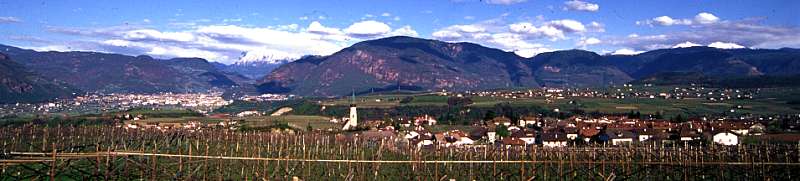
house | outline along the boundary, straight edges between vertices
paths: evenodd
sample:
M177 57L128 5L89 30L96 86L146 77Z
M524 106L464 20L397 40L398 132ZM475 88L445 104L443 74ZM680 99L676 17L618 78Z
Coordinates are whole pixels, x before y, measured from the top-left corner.
M763 124L759 123L756 123L749 127L748 133L754 135L761 135L766 131L766 127Z
M638 129L633 131L638 135L638 140L639 142L643 142L648 140L652 138L655 134L656 132L654 129L650 128L641 128L643 129Z
M500 126L498 125L510 126L511 124L511 120L509 118L502 116L498 117L494 117L496 118L492 119L492 124L496 125Z
M501 143L507 147L518 146L525 146L526 144L526 142L518 138L513 137L509 137L507 138L503 138L501 141Z
M399 120L400 126L407 128L411 126L412 125L412 121L408 119L406 119L400 118Z
M692 130L690 130L682 129L679 135L680 141L694 141L699 139L699 137L697 133Z
M251 111L244 111L236 114L237 117L241 117L256 116L261 116L262 114L263 113L253 110L249 110Z
M534 125L541 126L539 125L538 125L539 119L538 117L530 116L526 116L519 120L518 121L518 125L522 127L526 127L528 125Z
M445 137L446 136L442 133L437 133L435 134L434 135L434 139L435 143L436 143L443 146L449 146L449 143Z
M450 143L448 146L452 145L453 146L469 145L474 144L474 140L470 138L466 134L459 130L453 130L445 133L446 138Z
M415 117L414 124L417 125L436 125L437 121L437 120L433 118L433 117L426 114L426 115Z
M583 127L579 130L579 134L584 140L584 141L588 142L590 141L592 137L597 136L600 132L601 131L597 129L592 127Z
M486 132L487 140L488 138L488 143L492 144L495 143L497 136L495 131L493 130Z
M487 128L483 127L478 127L474 129L468 135L470 139L474 140L478 140L483 138L487 136L488 130Z
M727 131L721 131L723 132L718 132L713 134L712 138L713 142L719 144L729 146L737 145L740 144L738 140L739 136L731 132Z
M605 134L608 136L609 141L611 141L612 145L616 145L631 144L636 139L638 139L638 136L633 133L629 131L623 130L607 130Z
M413 139L417 139L421 136L420 135L418 132L414 131L411 131L405 134L404 138L409 140Z
M536 137L536 133L535 130L531 129L526 129L522 131L520 131L524 134L519 137L522 140L526 142L526 144L535 144Z
M571 140L576 140L578 137L578 129L575 127L566 127L565 129L564 127L564 132L565 132L568 139Z
M562 147L567 146L567 143L568 139L566 135L566 134L558 132L546 132L541 135L542 142L544 147Z
M747 125L743 122L736 122L731 126L731 130L730 131L740 135L748 135L750 131L750 126ZM763 128L763 125L762 126Z
M414 140L415 141L417 146L419 147L426 146L430 146L434 144L434 142L431 135L429 134L421 134L418 139Z

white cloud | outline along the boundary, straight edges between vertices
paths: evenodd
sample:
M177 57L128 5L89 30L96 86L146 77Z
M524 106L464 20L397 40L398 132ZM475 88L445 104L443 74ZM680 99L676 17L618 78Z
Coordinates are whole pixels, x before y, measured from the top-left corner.
M162 31L154 29L134 26L122 26L98 28L77 28L47 27L47 31L61 34L86 37L79 41L69 42L62 42L70 46L59 46L55 43L39 49L70 50L81 50L138 55L146 54L161 58L186 57L197 57L224 63L232 63L240 59L243 52L248 52L250 56L267 57L285 57L289 54L296 58L300 55L329 55L366 38L378 38L390 36L419 36L417 32L410 26L404 26L394 29L383 23L375 21L364 21L355 23L344 29L325 26L317 21L313 21L304 29L295 24L260 27L229 25L200 25L182 28L182 31ZM267 56L272 53L276 55Z
M565 32L555 27L548 25L544 25L540 27L537 27L531 23L525 22L520 22L522 23L517 23L509 25L509 28L511 32L519 33L523 33L535 37L547 37L553 40L561 39L565 38Z
M289 31L293 31L298 29L299 27L299 25L297 24L291 24L287 25L279 25L274 27L278 30Z
M765 48L800 47L800 32L800 28L796 27L774 26L762 24L763 19L746 19L738 21L719 21L715 23L707 24L696 24L677 31L667 32L657 35L643 35L632 37L613 37L606 39L607 44L624 47L629 47L641 50L648 50L660 48L669 48L673 45L688 41L698 44L709 44L715 42L733 42L744 47L759 48Z
M597 32L605 32L605 30L604 25L598 22L594 21L592 21L588 26L592 31Z
M459 33L454 31L446 30L438 30L440 31L433 32L432 35L434 38L444 40L454 40L459 39L463 37L464 36Z
M485 0L484 2L488 3L489 4L494 4L507 5L519 3L525 2L528 0Z
M385 17L389 17L392 15L390 13L386 12L385 12L381 14L381 16Z
M275 64L282 60L291 60L300 58L302 55L285 52L283 51L266 48L248 51L238 58L240 62L243 62L266 61L266 62Z
M714 15L710 13L705 12L701 12L696 15L693 20L691 19L677 19L667 16L661 16L653 18L649 20L643 21L637 21L636 24L641 25L645 24L650 25L670 26L675 25L682 25L705 24L710 24L715 23L720 21L720 19Z
M636 51L631 49L625 48L621 49L619 49L611 53L613 55L634 55L639 54L645 52L643 51Z
M303 16L298 18L301 20L307 20L310 18L307 16Z
M403 26L403 27L396 29L389 34L389 36L405 36L418 37L418 33L409 26Z
M719 18L712 14L705 12L701 12L695 16L695 21L701 24L707 24L714 23L719 21Z
M454 25L450 27L450 28L454 29L460 32L471 33L477 33L484 32L485 30L484 28L476 25Z
M685 48L698 46L702 46L702 45L687 41L685 42L684 42L677 44L671 47L674 48Z
M308 32L313 33L328 35L340 35L344 33L340 30L336 28L332 28L323 26L322 24L317 21L313 21L313 22L309 24L309 25L306 29Z
M372 20L357 22L344 29L344 32L351 36L360 37L370 37L379 36L390 32L391 28L387 24L380 22Z
M523 36L521 35L510 33L496 33L498 34L493 34L488 37L487 43L498 46L502 49L506 50L511 51L520 56L528 58L536 55L543 52L552 51L540 44L536 44L525 41Z
M583 38L576 44L577 46L586 47L586 46L591 45L600 44L602 41L596 38L592 37L590 38Z
M399 21L402 19L398 16L396 16L392 19L395 21Z
M722 49L737 49L746 48L745 46L739 45L735 43L721 42L713 42L708 45L708 47L710 47Z
M472 42L514 53L523 57L531 57L542 52L548 52L553 50L545 45L536 42L545 39L557 39L565 37L565 32L560 29L567 29L566 26L558 26L549 22L544 23L539 27L530 22L522 22L511 24L507 24L500 18L496 18L472 24L465 24L453 25L442 28L432 33L433 38L446 41Z
M476 18L473 16L464 16L463 18L466 20L473 20Z
M599 6L598 4L594 4L578 0L570 0L572 1L567 1L564 3L565 5L564 9L567 10L588 11L586 12L595 12L599 10Z
M22 20L16 17L12 17L8 16L9 17L0 17L0 23L19 23L23 22Z
M194 35L188 32L161 32L156 30L150 29L141 29L139 30L128 31L123 34L123 38L127 40L139 40L162 41L171 41L186 42L194 40Z
M564 19L560 20L555 20L550 22L549 24L554 26L564 31L571 32L582 32L586 31L586 30L585 26L581 23L575 20L569 19Z
M660 17L653 18L652 21L653 22L659 25L665 26L678 25L688 25L692 24L692 21L687 19L674 19L668 16L658 16Z

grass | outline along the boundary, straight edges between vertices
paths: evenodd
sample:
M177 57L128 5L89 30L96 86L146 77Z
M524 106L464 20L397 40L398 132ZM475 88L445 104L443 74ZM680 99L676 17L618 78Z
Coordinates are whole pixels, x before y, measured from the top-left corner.
M275 124L282 123L287 123L290 127L301 130L306 130L307 127L310 126L314 129L326 129L331 128L335 129L340 128L341 125L329 122L330 118L321 116L299 115L286 115L282 116L266 116L248 117L244 118L244 125L250 127L266 127L271 126Z
M679 114L687 115L750 114L760 114L764 115L777 114L791 114L800 113L800 105L787 103L793 100L800 100L800 88L771 88L769 89L760 89L760 93L755 99L745 100L727 100L720 102L714 102L703 99L664 99L634 98L620 99L588 98L560 99L548 104L544 98L523 98L513 99L493 97L472 97L474 103L469 107L484 108L489 108L501 103L509 103L513 106L529 106L534 105L549 109L571 110L577 108L588 112L597 111L604 113L627 113L631 111L635 111L645 114L655 114L660 112L667 117L675 116ZM382 108L387 109L399 106L447 106L447 96L441 96L433 94L418 94L406 95L373 95L356 98L356 102L360 108ZM350 104L350 97L323 101L323 105L334 106L346 106ZM676 87L637 87L634 89L655 92L666 92ZM415 97L411 102L404 104L398 102L409 95ZM628 88L619 88L624 92ZM608 91L617 92L616 88ZM732 114L730 109L736 109ZM569 103L574 100L574 104Z

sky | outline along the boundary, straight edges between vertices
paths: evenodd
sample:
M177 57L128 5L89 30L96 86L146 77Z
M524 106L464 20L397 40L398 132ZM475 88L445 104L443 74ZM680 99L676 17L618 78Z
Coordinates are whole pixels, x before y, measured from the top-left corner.
M656 49L693 46L710 46L720 48L765 48L800 47L800 1L682 0L655 1L625 0L388 0L230 1L176 0L103 1L91 0L0 0L0 44L15 46L43 51L91 51L137 55L148 55L161 58L184 57L198 57L227 64L251 59L274 58L295 58L305 55L329 55L357 42L392 36L408 36L452 42L471 42L515 53L525 58L544 52L571 49L583 49L603 54L633 54Z

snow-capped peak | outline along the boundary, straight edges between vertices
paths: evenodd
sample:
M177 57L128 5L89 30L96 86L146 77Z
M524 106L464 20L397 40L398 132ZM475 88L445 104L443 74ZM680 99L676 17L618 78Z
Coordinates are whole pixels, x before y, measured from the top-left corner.
M278 64L298 59L302 56L294 54L277 50L267 49L262 49L258 50L255 50L244 52L243 51L238 61L233 64L244 64L259 63Z

